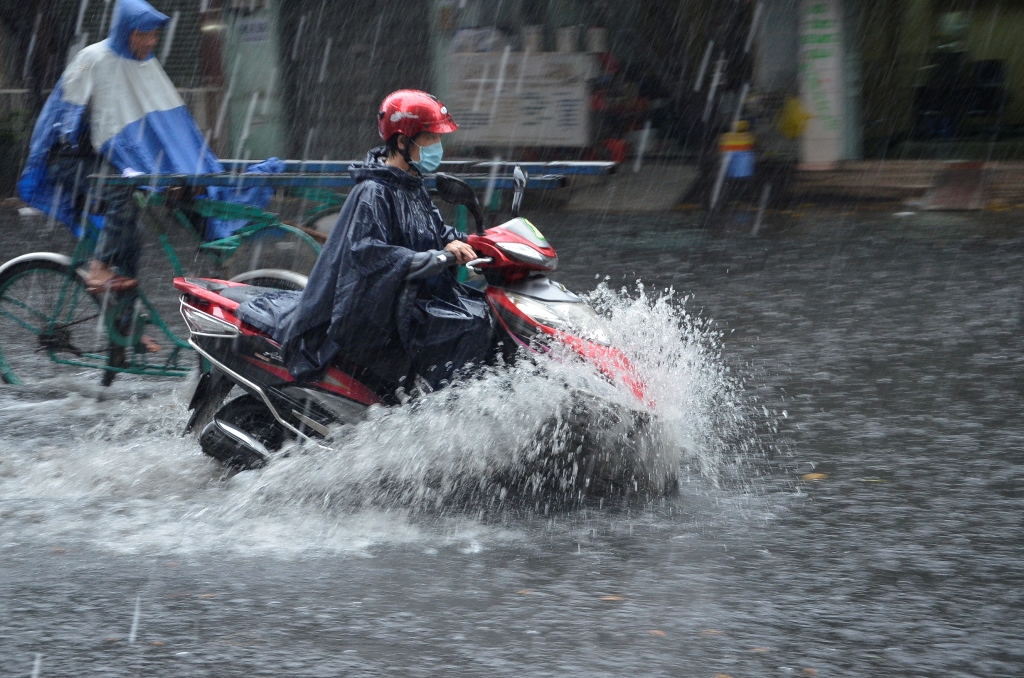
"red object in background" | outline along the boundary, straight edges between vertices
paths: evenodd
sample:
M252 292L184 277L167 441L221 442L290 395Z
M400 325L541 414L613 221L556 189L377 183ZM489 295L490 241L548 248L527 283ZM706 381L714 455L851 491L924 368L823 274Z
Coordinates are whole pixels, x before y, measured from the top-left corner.
M628 155L628 145L623 139L606 139L601 142L601 146L605 149L613 162L621 163L626 162Z
M621 68L618 62L610 52L599 53L599 58L602 65L602 69L604 73L613 75L620 72Z

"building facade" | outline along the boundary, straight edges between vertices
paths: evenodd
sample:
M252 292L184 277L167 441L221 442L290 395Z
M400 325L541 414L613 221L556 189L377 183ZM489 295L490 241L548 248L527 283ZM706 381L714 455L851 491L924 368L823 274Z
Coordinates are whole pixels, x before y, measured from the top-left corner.
M1018 39L1024 32L1024 5L1008 0L642 0L628 3L591 0L151 0L173 20L156 51L221 157L357 158L377 142L375 109L385 93L404 86L438 92L464 127L450 141L460 152L510 157L625 158L641 150L681 159L698 157L736 119L750 120L760 150L815 167L858 158L953 157L1015 153L1013 139L1024 130L1024 55ZM0 70L6 84L5 106L37 107L76 49L103 37L115 2L103 0L43 0L35 17L0 1L5 31L0 32ZM780 117L796 100L806 121L797 140L780 133Z

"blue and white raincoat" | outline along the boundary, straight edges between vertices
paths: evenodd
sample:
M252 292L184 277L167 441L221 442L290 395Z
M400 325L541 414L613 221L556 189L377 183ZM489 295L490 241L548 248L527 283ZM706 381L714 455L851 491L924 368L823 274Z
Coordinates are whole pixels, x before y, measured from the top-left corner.
M80 235L79 216L75 212L73 195L58 195L48 171L48 156L55 145L64 143L75 149L88 138L94 151L121 172L131 170L147 174L171 173L176 174L216 173L225 171L210 149L182 99L159 63L152 55L139 61L131 51L128 41L133 30L148 31L163 28L169 19L143 0L118 0L107 40L84 47L71 61L42 109L31 138L28 162L18 185L19 194L24 201L66 223L76 236Z

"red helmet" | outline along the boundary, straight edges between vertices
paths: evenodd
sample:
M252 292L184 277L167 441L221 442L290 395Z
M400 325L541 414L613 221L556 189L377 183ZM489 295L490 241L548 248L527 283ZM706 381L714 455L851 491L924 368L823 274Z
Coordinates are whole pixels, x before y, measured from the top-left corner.
M382 139L388 140L395 134L399 133L411 138L423 131L440 134L454 132L458 127L444 105L435 97L427 92L406 89L393 92L383 100L378 115L379 132Z

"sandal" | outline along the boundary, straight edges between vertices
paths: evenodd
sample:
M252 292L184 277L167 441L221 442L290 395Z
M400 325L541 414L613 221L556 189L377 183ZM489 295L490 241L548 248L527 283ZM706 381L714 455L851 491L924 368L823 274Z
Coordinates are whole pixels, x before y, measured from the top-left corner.
M161 349L161 345L148 335L144 335L139 339L139 344L144 348L146 353L158 353Z

